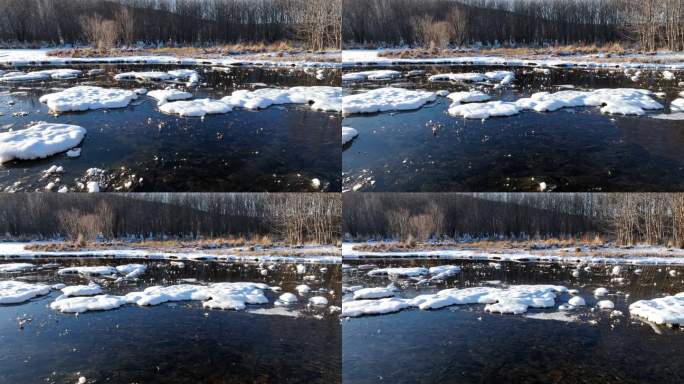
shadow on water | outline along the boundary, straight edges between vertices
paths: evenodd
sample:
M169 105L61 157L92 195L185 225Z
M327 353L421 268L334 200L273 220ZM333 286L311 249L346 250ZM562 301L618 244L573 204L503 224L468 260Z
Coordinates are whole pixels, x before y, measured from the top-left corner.
M214 383L339 383L341 333L337 314L331 315L327 310L308 307L304 298L290 308L290 315L280 315L273 303L280 293L265 291L269 304L250 306L244 311L207 310L198 302L177 302L148 307L129 305L107 311L89 312L76 316L53 311L47 306L59 295L57 291L22 304L0 306L0 383L70 383L85 375L89 382L126 383L186 383L191 382ZM295 292L294 287L302 283L302 275L297 274L294 265L276 264L267 276L262 276L257 265L193 262L185 262L181 268L166 262L107 260L81 260L43 259L32 263L58 263L59 267L79 265L115 265L136 262L148 264L148 269L138 282L118 283L104 279L97 279L107 294L122 294L143 289L149 286L200 282L249 281L281 286L284 292ZM307 275L315 275L315 281L306 281L313 291L306 296L320 295L328 298L331 305L340 305L340 265L308 265ZM47 283L86 284L87 278L56 275L56 266L39 271L0 276L0 280L9 278ZM21 329L19 323L20 319L31 319ZM250 313L262 309L269 314Z
M17 189L31 191L44 188L49 180L41 179L41 172L54 164L62 165L65 171L58 186L76 187L75 179L82 177L87 169L95 167L108 171L113 177L108 190L115 190L133 181L128 191L254 191L310 191L312 178L318 178L324 191L340 191L340 114L326 112L316 112L304 105L280 105L257 111L236 109L226 114L208 115L204 118L185 118L161 113L150 96L141 96L125 108L66 113L56 116L49 114L46 105L38 102L39 96L78 84L131 89L144 87L149 90L167 87L169 83L145 83L112 80L115 74L128 71L172 70L175 66L101 66L108 72L99 76L86 76L80 79L42 82L26 82L12 85L0 83L0 131L23 128L32 122L41 121L81 125L88 130L79 158L69 158L63 153L40 160L7 162L0 167L0 189L22 182ZM195 98L222 98L237 89L258 89L267 85L280 87L324 85L339 86L339 70L326 70L326 79L318 80L312 72L296 69L230 68L219 69L185 67L198 70L202 85L188 89ZM95 67L70 66L86 71ZM45 68L21 68L25 71ZM176 88L187 89L182 82ZM26 116L14 115L21 112L28 112Z
M558 309L530 309L526 315L497 315L484 313L484 305L453 306L435 310L410 309L397 313L348 319L342 322L342 339L343 383L395 382L407 383L681 383L684 378L684 331L678 328L656 327L629 316L628 305L640 299L649 299L684 291L684 268L643 266L640 275L634 272L637 267L624 267L619 275L612 275L608 266L593 266L590 272L582 271L579 278L572 277L572 267L553 264L500 263L500 269L486 262L423 260L372 260L379 267L428 267L448 264L462 266L462 272L442 283L418 288L411 279L399 279L394 282L401 288L397 296L408 297L435 292L445 288L489 285L502 286L517 284L552 284L578 290L587 303L586 307L569 312L568 317L560 317L563 321L527 317L555 313ZM386 277L368 277L367 270L357 268L371 261L344 261L352 267L343 272L343 285L384 286L392 281ZM610 311L595 310L594 288L607 287L610 293L607 297L623 315L611 317ZM555 300L557 304L567 301L570 295L564 294ZM668 269L675 269L680 273L675 277L669 276Z
M684 189L684 155L679 149L684 143L684 121L655 119L647 115L669 113L669 104L678 94L678 82L684 80L681 74L674 80L663 80L660 72L645 71L638 82L633 81L621 71L570 69L553 69L548 75L517 67L514 88L495 90L490 86L442 82L428 83L427 75L382 82L345 83L348 93L388 85L421 89L459 91L482 87L495 100L513 101L539 91L556 92L571 86L578 90L605 88L640 88L665 93L664 97L653 97L667 108L649 113L645 116L612 116L600 113L598 108L568 108L546 113L524 111L515 116L489 119L482 121L449 116L447 112L450 100L439 96L436 102L412 111L346 116L342 125L355 128L360 134L343 152L343 190L359 185L361 190L386 191L536 191L543 180L547 185L547 191L678 191ZM424 69L429 74L453 72L480 72L511 68L423 66L419 67L403 66L392 68L404 72L414 69ZM375 183L363 182L369 178Z

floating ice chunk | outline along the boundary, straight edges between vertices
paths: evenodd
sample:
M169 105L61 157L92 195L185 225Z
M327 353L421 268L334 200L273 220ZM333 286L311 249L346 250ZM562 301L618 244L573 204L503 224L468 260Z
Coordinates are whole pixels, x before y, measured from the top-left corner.
M613 309L614 307L614 303L610 300L602 300L597 302L597 307L601 309Z
M20 272L33 269L35 267L33 264L25 263L8 263L6 264L0 264L0 273L9 273Z
M563 108L569 107L602 106L601 111L603 113L631 115L643 115L646 110L661 109L664 107L659 103L651 98L652 92L647 90L626 88L621 88L617 89L599 89L591 91L584 91L566 90L553 93L543 92L535 93L530 97L517 100L515 104L522 109L531 109L540 112L553 111Z
M499 85L506 85L511 83L515 78L514 72L509 71L491 71L483 74L479 73L449 73L433 75L427 79L432 82L446 81L469 82L496 81L501 83Z
M66 152L67 157L68 157L72 158L79 157L81 153L81 148L74 148Z
M199 75L196 70L186 69L179 69L177 70L173 70L166 72L170 75L176 79L181 80L187 80L186 84L188 87L192 86L196 86L199 82Z
M192 98L193 95L191 93L182 91L175 89L165 89L163 90L154 90L147 93L147 95L154 98L158 100L158 105L166 103L170 101L182 100Z
M311 289L308 285L304 284L300 285L299 285L294 289L300 294L298 295L303 295L308 293L312 290Z
M528 307L525 303L517 301L503 301L493 304L489 304L485 306L485 311L488 312L506 314L522 314L527 312Z
M93 76L100 75L105 73L105 70L100 68L96 68L88 71L87 74L89 76Z
M520 113L520 108L516 103L497 101L490 101L492 102L468 104L453 104L448 108L448 113L453 116L461 116L468 119L486 119L491 117L511 116Z
M210 114L224 114L232 111L232 107L221 101L209 99L195 99L197 100L177 101L163 104L158 108L162 112L170 114L177 114L183 117L201 117Z
M39 81L51 79L70 79L79 77L82 73L81 71L73 69L51 69L49 70L34 71L29 73L17 72L11 72L0 76L0 82L20 82Z
M287 292L279 296L279 301L282 303L286 305L295 303L299 300L297 298L294 294Z
M60 275L74 275L81 274L79 275L99 276L103 276L116 275L117 273L116 268L108 266L79 266L75 267L69 267L60 269L56 272Z
M114 79L118 81L127 80L150 81L160 81L169 80L175 77L166 72L154 71L148 71L146 72L127 72L118 74L114 76Z
M147 270L147 266L143 264L126 264L115 267L118 273L124 275L124 279L133 279L138 277L143 274Z
M604 296L608 294L608 289L601 287L594 290L594 296L599 297L600 297Z
M60 290L65 287L66 287L66 284L60 283L56 284L53 284L51 288L56 290Z
M436 100L437 95L433 92L417 90L410 90L399 88L385 87L351 95L344 96L342 99L342 110L344 114L361 113L370 113L397 110L409 110L419 108L425 104Z
M342 144L343 146L352 140L357 136L358 136L358 132L356 129L349 127L342 127Z
M429 272L427 268L417 267L410 267L406 268L388 268L374 269L366 273L370 276L375 276L384 275L406 277L411 277L423 275L427 275Z
M409 301L405 299L393 298L385 298L377 300L360 300L343 302L341 316L346 317L356 317L366 315L372 315L389 313L401 311L402 309L409 308L411 305Z
M322 296L315 296L310 298L309 297L309 302L311 305L318 306L327 306L328 304L328 299Z
M44 123L37 123L25 129L0 133L0 164L15 159L28 160L48 157L57 153L63 152L79 144L85 135L86 130L80 126L64 124Z
M49 109L54 112L81 111L110 108L123 108L128 106L132 100L137 99L137 94L133 91L114 88L110 89L93 86L76 86L54 93L44 95L39 99L41 103L46 103Z
M432 275L431 280L438 280L443 279L461 272L461 268L459 266L449 265L443 265L429 268L429 274Z
M42 284L34 284L18 281L0 281L0 304L13 304L25 302L37 296L47 295L50 291L50 286Z
M234 107L250 109L263 109L272 105L291 104L309 104L311 109L321 111L341 111L342 105L342 87L316 86L299 86L286 89L270 88L263 88L252 91L248 90L238 90L220 100L225 103Z
M297 266L296 264L296 270L297 274L305 274L307 270L306 266L302 264L298 264Z
M63 173L64 172L64 168L62 166L52 165L47 169L43 171L44 176L49 176L55 174Z
M210 285L207 290L207 294L211 299L203 303L203 306L208 308L223 309L242 310L246 308L246 304L265 304L269 301L263 293L263 289L269 289L268 285L261 283L216 283Z
M315 189L319 189L321 185L320 179L316 178L313 178L311 181L311 187Z
M480 91L465 91L461 92L454 92L447 95L447 98L451 99L454 103L464 103L481 102L490 100L492 98L487 94Z
M648 300L642 300L632 303L629 308L631 314L644 318L649 321L659 324L684 325L684 291L673 296L669 296Z
M102 293L102 288L96 284L92 283L88 285L83 285L67 286L61 289L63 295L67 297L78 296L87 296L98 295Z
M670 103L670 108L672 112L684 112L684 98L678 98L674 100Z
M344 74L342 76L342 81L362 81L367 79L374 81L385 80L389 80L401 76L401 72L393 70L372 70L370 71L355 72Z
M373 288L365 288L357 290L353 292L353 299L357 300L362 299L376 299L381 298L390 297L394 296L394 291L392 288L382 287L377 287Z
M583 306L587 304L586 303L584 299L582 297L578 296L573 296L567 303L575 307L579 306Z
M98 296L61 297L50 304L50 308L65 313L83 313L88 311L105 310L115 309L127 303L125 299L121 296L103 295L96 295Z

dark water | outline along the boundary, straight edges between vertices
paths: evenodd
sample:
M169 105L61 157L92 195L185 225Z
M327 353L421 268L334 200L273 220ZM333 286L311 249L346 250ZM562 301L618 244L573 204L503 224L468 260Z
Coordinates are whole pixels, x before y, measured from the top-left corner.
M108 171L111 192L125 185L127 181L136 180L128 191L310 191L312 178L320 179L322 191L340 191L340 115L335 113L316 112L304 105L273 106L259 111L234 110L228 114L208 115L203 118L183 118L158 112L155 99L142 95L125 108L50 115L46 106L38 101L39 96L78 84L131 89L144 87L150 90L167 87L166 83L138 83L134 81L114 81L113 75L121 72L158 70L165 71L180 68L173 66L69 66L76 69L104 68L107 74L73 80L0 84L0 127L0 131L23 128L31 122L41 121L82 125L88 131L79 158L69 158L63 153L41 160L8 162L0 166L0 190L21 181L17 189L31 191L44 188L49 180L41 180L41 172L54 164L62 165L66 172L55 190L64 184L73 188L88 168L95 167ZM314 72L291 69L235 68L220 71L205 67L184 67L198 70L201 86L188 89L197 98L222 98L237 89L256 89L266 85L279 87L325 85L339 85L339 70L328 70L325 80L317 80ZM28 112L27 116L12 116L18 112ZM20 68L24 71L46 68Z
M364 115L351 115L344 118L343 125L356 128L360 135L343 150L343 190L359 184L361 191L536 191L543 180L547 185L547 191L681 191L684 187L684 153L680 149L684 143L684 121L663 120L647 117L652 114L669 113L669 103L678 96L678 81L684 81L682 74L676 74L677 80L663 81L660 72L643 71L640 82L633 82L619 70L553 69L549 75L518 68L421 66L417 67L402 66L390 68L404 72L413 69L424 69L429 74L456 72L482 72L500 69L514 70L516 74L515 89L488 90L493 100L512 101L539 91L555 92L562 90L559 85L574 85L577 90L604 88L638 88L667 93L665 98L654 98L667 107L663 110L653 111L644 116L613 116L601 113L597 107L563 109L546 113L526 111L511 117L492 118L482 121L450 116L446 113L450 99L439 97L437 101L418 110ZM472 89L473 84L428 83L426 75L387 82L344 83L351 91L391 85L409 88L457 91ZM368 69L344 69L348 72Z
M628 304L640 299L649 299L684 291L684 268L678 268L680 275L671 278L666 267L643 267L640 276L634 273L635 267L624 267L620 277L625 279L623 283L611 282L612 277L607 267L593 267L591 273L582 272L580 279L571 276L572 268L548 264L502 263L499 270L485 262L470 262L427 260L372 260L377 266L432 266L445 264L460 265L463 271L442 284L418 288L407 279L400 279L395 283L402 287L399 296L410 297L452 287L481 286L498 280L503 284L556 284L580 290L580 295L588 302L586 307L569 313L577 318L573 321L544 320L528 318L523 315L492 315L484 312L484 305L455 306L434 310L410 309L397 313L348 319L342 322L343 342L343 383L389 382L394 383L681 383L684 379L684 331L678 328L652 327L644 322L629 317ZM343 285L385 286L391 282L388 278L369 277L354 267L371 261L356 262L344 261L355 268L343 272ZM607 287L611 293L607 296L624 315L611 318L610 311L591 310L597 300L592 294L596 287ZM530 309L528 314L557 312L557 309ZM569 294L564 294L556 299L557 304L567 301Z
M0 305L0 383L74 383L83 375L92 383L333 383L340 380L340 354L341 332L337 315L330 315L326 309L309 309L303 300L292 308L299 313L298 317L248 313L253 309L271 309L279 293L265 291L270 304L249 306L246 311L228 311L203 309L200 302L178 302L149 307L129 305L107 311L87 312L78 316L55 312L47 307L59 293L55 292L19 305ZM100 282L106 293L121 294L142 289L147 286L184 283L180 279L196 279L201 282L243 281L258 282L281 286L284 292L293 292L296 285L301 284L302 275L297 275L293 265L280 264L266 277L261 276L257 265L187 262L183 268L172 267L165 262L106 260L44 260L30 262L56 262L61 265L115 265L131 262L147 263L149 268L140 281L128 283ZM307 282L312 289L324 288L335 291L334 299L329 293L314 293L327 297L331 305L340 305L340 265L309 265L308 270L317 277L315 282ZM85 284L87 279L76 277L59 277L55 268L37 272L0 276L0 280L20 276L23 281L75 284ZM20 330L19 321L23 317L31 320ZM318 271L322 266L329 269L325 273Z

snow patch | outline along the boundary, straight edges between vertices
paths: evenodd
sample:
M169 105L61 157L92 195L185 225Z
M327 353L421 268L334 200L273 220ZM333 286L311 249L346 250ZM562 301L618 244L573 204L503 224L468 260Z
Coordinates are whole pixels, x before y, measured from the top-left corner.
M352 140L357 136L358 136L358 132L356 129L349 127L342 127L342 144L343 146Z
M351 95L344 96L342 99L342 111L344 114L363 113L371 113L398 110L408 110L417 109L429 102L436 100L437 95L433 92L417 90L411 90L400 88L385 87Z
M631 314L644 318L649 321L659 324L684 325L684 291L673 296L669 296L648 300L642 300L632 303L629 308Z
M59 92L47 94L39 98L39 102L46 103L51 112L83 111L110 108L123 108L128 106L132 100L137 99L138 95L133 91L114 88L110 89L94 86L75 86Z

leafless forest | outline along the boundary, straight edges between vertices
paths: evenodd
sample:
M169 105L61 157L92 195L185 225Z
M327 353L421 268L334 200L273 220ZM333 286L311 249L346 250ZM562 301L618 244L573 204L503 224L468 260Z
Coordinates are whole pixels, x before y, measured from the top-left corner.
M341 32L341 0L1 0L0 5L0 41L9 44L68 44L91 43L98 45L129 45L137 42L175 44L268 43L287 41L297 41L314 50L339 47Z
M80 194L61 195L45 194L6 194L0 194L0 230L6 239L49 239L63 236L72 239L83 236L90 241L100 236L106 239L143 238L150 239L198 239L203 238L268 236L274 240L281 240L293 244L311 243L333 244L339 241L340 231L341 200L338 195L332 194L207 194L203 193L113 194L84 195Z
M343 0L343 35L345 43L354 44L385 45L407 44L438 47L479 43L488 44L521 45L538 46L544 44L598 44L617 43L650 51L659 48L678 50L684 49L684 0Z
M556 194L524 193L438 194L410 194L356 193L343 195L344 206L342 232L356 238L385 238L426 240L432 238L453 238L458 239L466 237L483 238L522 239L574 238L587 239L598 237L621 244L648 243L684 247L684 194L603 194L581 193Z

